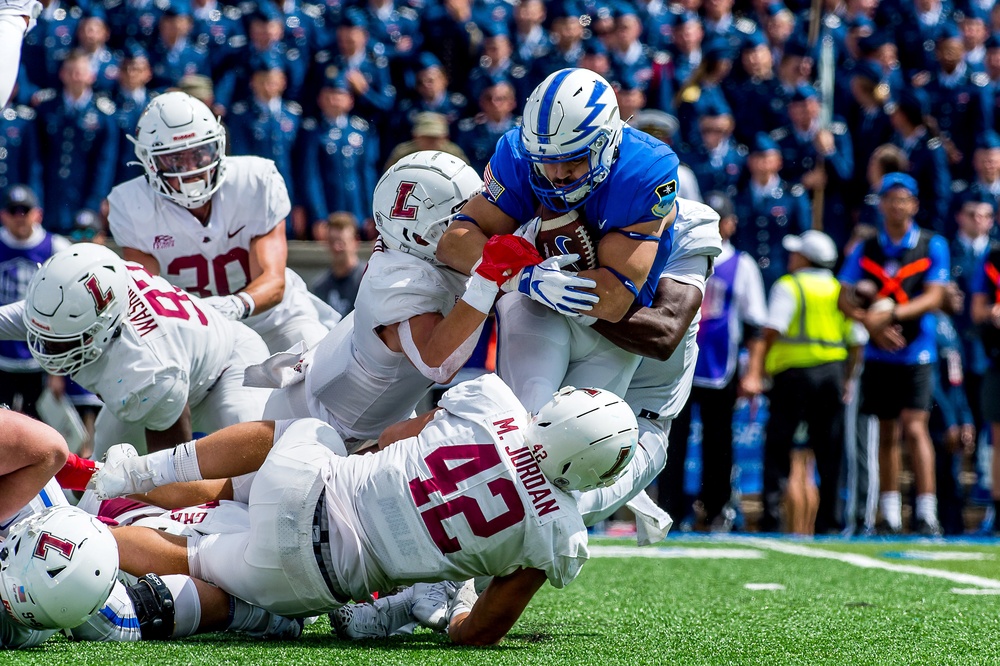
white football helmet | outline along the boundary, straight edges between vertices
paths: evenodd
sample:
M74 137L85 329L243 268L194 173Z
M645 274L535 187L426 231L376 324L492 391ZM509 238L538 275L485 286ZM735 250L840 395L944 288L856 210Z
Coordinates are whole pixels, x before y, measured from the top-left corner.
M137 123L136 136L127 137L134 145L138 162L144 169L148 181L159 194L186 208L197 208L207 203L224 182L225 168L226 134L221 122L204 103L186 93L177 91L159 95L149 103Z
M99 358L117 333L126 316L129 284L126 265L114 252L104 246L88 243L78 243L56 254L46 261L34 275L27 288L23 320L27 328L27 341L32 355L49 374L70 375Z
M0 547L0 597L10 616L19 623L32 629L66 629L76 627L101 608L108 598L117 577L119 560L117 544L108 527L79 508L68 506L56 506L21 521L11 528L8 538Z
M626 402L610 391L599 389L564 387L530 419L524 440L531 446L542 473L555 485L563 490L588 490L611 485L619 478L634 454L638 439L638 427L635 415Z
M434 264L439 264L435 257L436 246L455 214L459 212L466 202L481 191L483 183L473 168L457 157L438 151L421 151L402 158L381 177L374 190L373 201L374 219L382 241L387 247L409 253Z
M621 142L623 127L616 95L609 83L600 75L590 70L579 68L567 68L553 73L535 88L525 104L520 145L521 155L533 163L529 181L537 197L551 211L566 212L581 205L588 194L607 178ZM570 184L556 185L545 175L543 164L572 161L587 156L589 167L586 174Z

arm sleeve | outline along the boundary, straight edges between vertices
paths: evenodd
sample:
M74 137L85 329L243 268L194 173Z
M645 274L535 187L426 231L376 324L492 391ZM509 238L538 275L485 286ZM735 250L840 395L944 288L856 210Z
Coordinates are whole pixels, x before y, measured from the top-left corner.
M709 257L704 255L686 256L668 264L661 273L660 278L666 277L681 283L697 287L704 297L707 277L710 271Z
M758 327L764 326L768 317L768 311L761 273L753 259L745 253L739 253L736 284L737 294L737 305L741 320L745 323Z
M841 268L838 278L842 283L853 285L857 283L862 277L860 265L860 260L864 245L863 243L857 245L851 253L845 260Z
M22 16L13 14L2 14L0 18L0 108L5 106L10 97L17 79L20 60L21 45L27 26Z
M11 304L0 306L0 339L5 340L26 340L27 329L23 321L23 314L25 310L25 302L22 300Z
M935 235L931 240L929 247L929 253L931 261L931 266L928 271L927 278L928 283L946 284L951 281L950 266L950 254L947 243L943 237Z
M770 293L768 317L764 324L768 328L775 330L782 334L786 333L795 313L796 299L786 281L779 281L773 285Z

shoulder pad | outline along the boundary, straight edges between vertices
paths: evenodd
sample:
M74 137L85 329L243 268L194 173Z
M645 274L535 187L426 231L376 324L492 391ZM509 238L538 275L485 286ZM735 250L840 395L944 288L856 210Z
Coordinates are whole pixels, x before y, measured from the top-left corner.
M928 148L935 149L939 148L942 144L941 139L936 137L928 140L927 144Z
M952 180L951 189L953 193L958 193L964 191L968 188L968 182L960 179Z
M744 17L741 17L736 20L734 24L735 29L747 35L755 33L757 29L757 25L755 21Z
M98 96L95 100L95 105L99 111L107 115L113 115L116 111L116 107L113 101L106 97Z
M989 82L989 76L984 72L977 72L972 74L971 81L975 86L980 87L985 87Z
M42 103L50 101L56 98L57 94L56 90L52 88L46 88L38 91L33 95L37 99L38 103Z
M349 123L353 128L359 131L368 131L370 126L368 122L364 119L360 117L356 116L351 116Z
M298 116L302 114L302 108L300 104L294 101L286 101L284 105L286 110L291 114Z
M238 7L232 6L224 6L222 10L222 14L228 19L236 21L242 19L243 14Z
M738 154L745 157L750 153L748 147L742 144L737 144L735 149Z
M306 118L302 121L301 128L306 131L310 131L315 129L317 125L317 121L313 118Z
M842 135L846 133L847 129L847 125L843 122L837 121L830 124L829 128L832 133L836 135Z
M36 111L32 107L25 105L18 105L16 108L16 115L20 118L26 120L34 120L37 115Z
M244 102L238 102L233 105L231 109L233 114L243 114L247 112L248 108L247 104Z
M459 121L458 126L459 131L467 132L473 129L477 124L474 118L466 118Z
M790 194L794 197L799 197L805 195L805 188L800 184L795 184L789 190Z
M770 132L770 136L774 141L779 141L785 138L789 135L787 128L782 127L774 130Z
M418 20L418 15L415 10L409 7L404 6L399 8L398 12L400 16L405 18L408 20Z

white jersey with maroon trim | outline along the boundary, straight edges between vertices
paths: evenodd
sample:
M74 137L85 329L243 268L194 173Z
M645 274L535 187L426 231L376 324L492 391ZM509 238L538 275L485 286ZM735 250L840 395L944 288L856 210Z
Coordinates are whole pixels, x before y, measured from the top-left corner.
M207 224L203 225L185 208L157 194L144 177L138 177L116 186L109 195L109 226L116 241L121 247L132 248L153 256L159 264L159 271L169 282L196 296L230 295L242 289L250 282L250 243L283 223L291 208L286 186L272 161L252 156L226 157L225 181L211 199L212 209ZM332 310L310 295L305 284L297 274L286 268L286 285L282 301L270 310L247 319L247 323L271 344L269 335L306 314L313 321L322 320L325 328L340 319ZM283 351L295 343L294 336L285 336L280 343L272 352ZM319 335L312 331L306 342L311 345L324 333L318 329Z
M588 557L586 529L572 497L556 488L543 476L523 437L528 415L507 386L492 373L450 389L441 400L442 409L417 437L398 442L375 454L332 459L324 473L326 503L338 586L353 598L362 598L371 590L383 590L420 581L465 580L479 576L504 576L520 568L540 568L554 587L561 588L573 580Z

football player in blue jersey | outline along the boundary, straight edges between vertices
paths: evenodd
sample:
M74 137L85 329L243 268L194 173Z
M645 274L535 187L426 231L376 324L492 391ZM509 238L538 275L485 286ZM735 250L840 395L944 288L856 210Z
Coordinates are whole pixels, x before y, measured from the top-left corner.
M514 276L504 288L512 293L499 303L501 368L506 380L530 410L539 407L566 381L624 393L639 358L609 342L589 326L596 320L618 322L634 304L650 306L673 242L678 159L669 146L622 123L614 90L603 77L586 69L563 69L548 76L526 101L523 126L509 131L501 138L484 174L484 191L467 204L438 244L437 258L453 268L468 273L479 258L486 240L492 235L519 232L530 237L539 224L534 218L540 205L554 213L581 213L597 240L596 267L576 273L564 269L569 259L555 256ZM520 354L526 345L545 354ZM519 350L517 359L504 354L504 348ZM530 334L531 341L516 338Z

